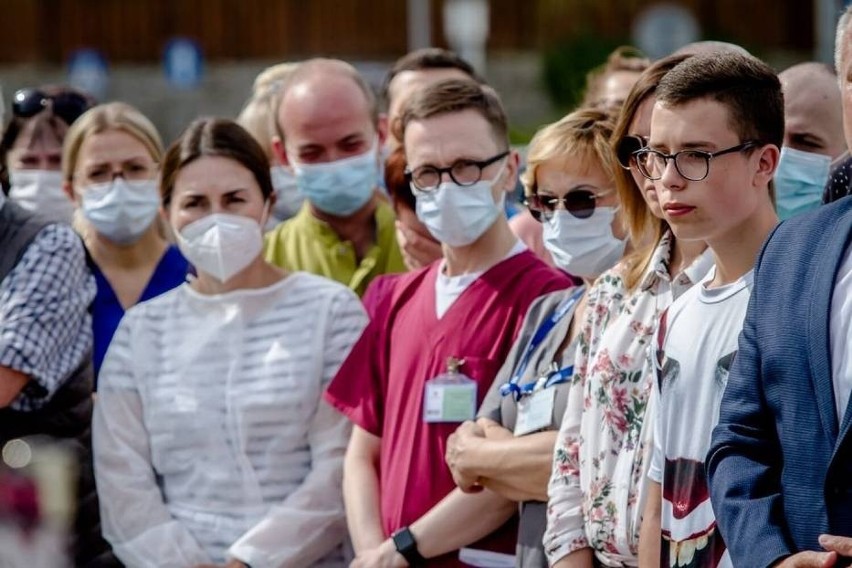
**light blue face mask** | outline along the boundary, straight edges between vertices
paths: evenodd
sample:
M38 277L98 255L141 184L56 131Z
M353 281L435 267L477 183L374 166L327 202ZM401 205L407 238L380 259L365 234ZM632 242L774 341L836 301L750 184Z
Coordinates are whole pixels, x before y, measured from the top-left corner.
M776 195L777 211L781 221L793 216L819 207L824 189L829 176L831 158L824 155L801 151L786 147L782 147L779 164L774 177Z
M299 191L320 211L336 216L347 216L354 213L368 203L375 189L379 173L379 164L377 152L378 139L376 139L369 150L362 154L332 162L317 164L308 164L294 163L293 166Z

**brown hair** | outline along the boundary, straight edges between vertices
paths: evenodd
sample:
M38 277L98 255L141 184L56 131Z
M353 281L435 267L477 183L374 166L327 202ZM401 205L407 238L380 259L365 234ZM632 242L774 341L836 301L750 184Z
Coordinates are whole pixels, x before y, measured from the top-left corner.
M396 131L395 135L398 140L404 140L404 132L411 121L427 119L438 115L458 112L471 109L477 111L490 125L498 145L508 148L508 120L502 103L496 92L488 86L479 84L472 80L448 79L431 85L413 95L406 105L401 118L394 127Z
M581 106L597 106L606 79L611 75L618 72L628 72L641 73L650 66L650 60L636 48L631 46L620 46L609 55L605 63L595 68L586 75L586 87Z
M269 163L263 150L258 143L247 131L232 120L217 118L202 118L193 122L169 148L163 161L160 188L162 202L166 208L170 205L176 177L183 168L201 157L214 156L224 157L236 161L252 173L259 186L264 199L269 199L273 192L270 176Z
M614 117L605 111L591 108L587 108L574 111L556 122L542 128L534 136L529 144L527 158L527 169L520 178L528 195L533 195L537 192L536 179L536 171L541 164L549 160L561 157L565 158L572 157L588 161L593 160L599 164L608 178L612 179L615 171L619 169L609 143L614 127Z
M389 195L395 208L403 207L412 211L416 211L416 201L405 174L406 164L406 159L403 147L398 145L391 153L385 163L384 172L385 185Z
M648 206L642 193L628 170L617 167L614 174L616 188L634 249L625 259L624 279L628 290L633 290L638 284L652 258L657 245L669 227L667 222L654 216ZM691 56L685 55L672 55L657 61L642 73L625 101L616 123L611 141L612 152L615 153L623 138L628 135L629 129L641 105L650 97L654 96L660 81L670 70Z
M784 101L780 82L774 71L762 61L754 57L730 52L696 55L675 66L660 82L657 93L657 101L668 105L677 106L699 99L710 98L728 109L728 122L731 129L737 133L742 142L753 139L763 144L773 144L780 148L784 138Z
M462 72L478 83L485 84L484 79L478 75L472 65L453 51L435 47L429 47L410 52L397 60L384 78L382 89L382 97L386 103L389 103L389 92L390 84L396 76L405 71L419 71L437 69L456 69Z

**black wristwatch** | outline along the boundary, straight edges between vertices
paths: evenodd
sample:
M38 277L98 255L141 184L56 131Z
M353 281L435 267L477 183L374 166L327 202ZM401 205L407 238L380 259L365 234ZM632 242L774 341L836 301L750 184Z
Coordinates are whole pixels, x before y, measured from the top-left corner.
M418 551L416 540L408 527L404 527L393 533L392 537L396 550L402 555L411 567L416 568L425 565L425 559Z

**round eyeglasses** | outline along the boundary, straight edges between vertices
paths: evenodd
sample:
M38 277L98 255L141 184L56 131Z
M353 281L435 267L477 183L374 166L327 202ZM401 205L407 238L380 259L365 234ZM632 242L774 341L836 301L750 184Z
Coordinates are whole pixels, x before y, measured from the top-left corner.
M552 219L561 202L566 210L577 219L587 219L594 214L597 199L609 193L597 194L590 190L584 189L579 189L568 192L564 197L537 194L527 196L524 202L533 217L540 222Z
M677 173L688 181L703 181L709 174L710 161L714 158L727 154L742 152L758 146L759 142L751 140L717 152L710 152L699 150L683 150L672 154L668 154L648 148L640 149L632 154L640 173L645 177L653 181L661 179L665 170L668 161L673 159Z
M507 150L487 159L478 161L465 159L456 161L449 167L441 168L430 165L426 165L410 170L406 169L405 174L406 180L422 193L436 190L441 182L444 173L448 174L451 180L460 186L471 186L480 181L484 169L509 155L510 151Z

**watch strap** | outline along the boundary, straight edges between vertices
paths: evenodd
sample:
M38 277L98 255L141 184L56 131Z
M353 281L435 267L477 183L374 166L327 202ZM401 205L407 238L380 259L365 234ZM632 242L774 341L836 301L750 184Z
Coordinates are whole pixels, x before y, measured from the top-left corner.
M409 527L404 527L394 532L392 538L397 552L402 555L411 567L419 567L425 565L425 558L419 552L416 541Z

